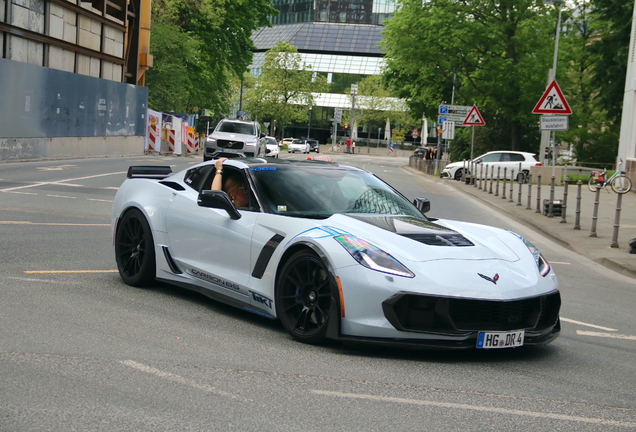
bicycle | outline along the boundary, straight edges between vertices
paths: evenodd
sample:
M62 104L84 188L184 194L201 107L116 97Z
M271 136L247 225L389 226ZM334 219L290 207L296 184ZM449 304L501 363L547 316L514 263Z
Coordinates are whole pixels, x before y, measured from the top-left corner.
M632 187L632 183L630 179L625 176L626 172L621 170L622 158L619 162L616 172L607 179L607 171L604 167L603 172L599 171L592 172L588 184L589 191L596 192L597 188L606 188L608 184L609 184L615 193L623 194L629 192Z
M334 152L342 152L341 143L336 144L338 145L332 145L329 150L329 151Z

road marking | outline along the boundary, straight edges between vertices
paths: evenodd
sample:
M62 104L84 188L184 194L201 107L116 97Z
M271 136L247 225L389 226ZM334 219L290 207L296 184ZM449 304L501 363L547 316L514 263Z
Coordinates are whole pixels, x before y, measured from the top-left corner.
M553 261L549 261L550 264L568 265L572 265L571 264L570 262L561 262Z
M45 196L50 197L62 198L69 199L76 199L76 197L72 196L66 196L56 195L48 194Z
M617 329L614 329L596 325L570 319L561 317L561 321L584 326L595 328L602 330L609 331L617 331Z
M42 167L36 167L37 170L42 171L60 171L66 169L64 168L76 167L76 165L59 165L61 166Z
M23 273L28 274L64 274L85 273L115 273L119 270L63 270L37 271L33 271L23 271Z
M241 400L245 402L251 402L250 400L237 397L237 396L231 393L220 390L218 390L211 386L199 383L194 380L189 379L167 372L130 360L120 361L121 365L122 364L146 373L175 382L193 387L220 396L228 397L228 398Z
M578 335L608 338L627 340L636 340L636 336L625 335L619 334L606 333L586 331L576 330Z
M30 188L52 184L62 184L68 182L89 179L108 176L117 175L127 174L127 170L123 172L117 172L101 174L97 174L95 175L68 179L64 180L60 180L48 182L40 182L28 185L19 186L11 188L4 189L0 189L0 191L6 192L23 189Z
M87 200L91 201L104 202L111 203L114 201L112 200L107 200L97 199L87 198Z
M630 422L624 422L601 419L541 412L526 411L474 405L428 401L411 399L360 394L354 394L328 391L312 390L312 393L328 396L357 399L396 403L425 406L430 406L454 409L460 409L500 414L522 416L538 418L571 421L585 423L616 426L621 427L628 427L632 428L636 427L636 423Z
M110 224L88 224L66 223L37 223L26 221L0 221L0 225L38 225L61 226L88 226L93 227L97 226L106 227L110 227Z

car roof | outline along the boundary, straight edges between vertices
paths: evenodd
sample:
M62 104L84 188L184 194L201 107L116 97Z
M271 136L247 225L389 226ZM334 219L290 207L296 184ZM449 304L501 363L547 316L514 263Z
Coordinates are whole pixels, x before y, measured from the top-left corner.
M235 123L248 124L252 125L256 123L255 121L251 121L235 119L225 118L219 121L219 123L224 122L230 122Z
M519 151L507 150L500 150L498 151L491 151L484 154L484 155L496 153L506 153L519 154L535 156L535 153Z

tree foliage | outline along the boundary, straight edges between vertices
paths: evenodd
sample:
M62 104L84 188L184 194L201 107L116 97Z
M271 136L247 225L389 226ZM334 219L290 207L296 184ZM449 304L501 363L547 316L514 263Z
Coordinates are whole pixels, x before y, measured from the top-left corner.
M227 112L229 95L232 85L232 77L242 77L252 61L253 42L250 38L255 29L270 25L268 16L277 14L270 0L154 0L152 10L151 53L155 58L155 67L147 72L147 85L149 89L149 103L154 109L181 112L191 112L194 107L208 108L217 116Z
M327 88L324 77L314 75L308 66L304 64L296 48L286 42L279 42L266 53L265 61L260 71L260 75L253 80L253 84L246 92L245 109L253 116L257 116L260 121L266 121L275 122L283 128L292 122L304 120L308 114L308 108L313 105L314 97L313 93L323 91Z
M436 117L438 104L450 101L454 92L456 105L478 105L487 125L478 135L484 146L499 149L534 150L538 148L537 117L530 112L545 89L548 70L551 66L553 43L549 35L554 34L556 19L543 2L535 0L509 0L504 2L445 0L399 0L400 6L394 17L387 23L384 44L387 60L385 79L398 90L399 96L409 99L412 109L421 110L429 117Z

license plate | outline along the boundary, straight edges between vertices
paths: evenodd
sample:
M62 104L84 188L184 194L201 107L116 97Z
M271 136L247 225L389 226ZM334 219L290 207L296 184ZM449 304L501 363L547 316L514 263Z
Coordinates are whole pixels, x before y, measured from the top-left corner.
M238 150L230 149L221 148L221 152L228 153L239 153L239 151Z
M516 330L518 331L498 332L478 332L477 348L482 349L510 348L523 346L525 331L523 330Z

